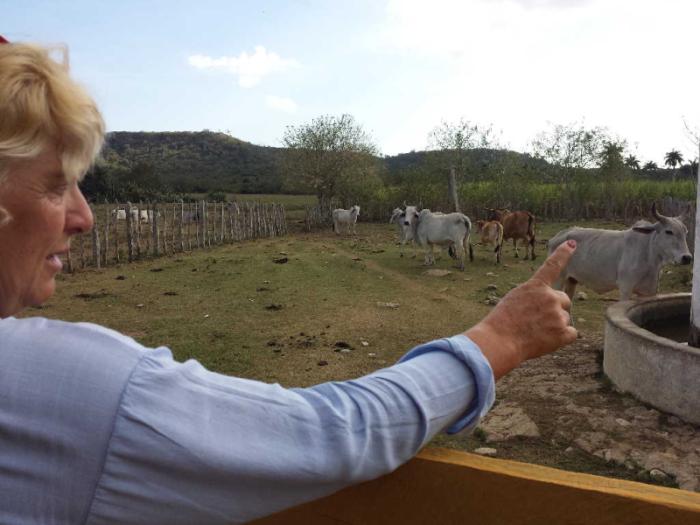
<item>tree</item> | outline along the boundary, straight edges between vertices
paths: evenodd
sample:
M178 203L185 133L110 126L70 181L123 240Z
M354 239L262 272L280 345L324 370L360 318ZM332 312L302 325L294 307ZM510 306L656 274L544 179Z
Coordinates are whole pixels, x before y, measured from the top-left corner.
M640 170L641 166L640 161L636 158L637 157L631 154L626 157L625 156L624 162L625 166L635 170Z
M665 164L673 169L672 174L673 182L676 178L676 165L681 165L683 161L683 157L681 153L676 150L672 150L667 152L665 156Z
M287 150L285 157L285 165L287 178L292 186L314 192L323 206L329 203L332 198L339 197L342 189L349 183L371 177L376 177L378 149L370 137L354 119L351 115L344 114L339 117L326 115L318 117L309 123L298 126L287 126L282 141Z
M609 140L604 143L600 156L600 163L599 167L604 178L619 178L625 174L625 169L626 165L623 159L623 154L625 146L624 142L620 142Z
M651 161L647 161L644 165L642 169L644 171L654 171L658 170L658 166L655 162Z
M440 150L441 154L437 158L442 168L446 171L448 178L448 192L455 211L460 211L457 195L457 185L458 179L464 179L471 166L469 151L479 148L500 148L499 141L491 125L487 126L480 126L462 118L458 121L453 123L444 121L430 132L428 139L428 148L434 150Z
M560 182L565 184L568 180L571 173L576 170L591 168L598 164L605 143L611 141L607 129L602 127L586 128L583 123L574 122L569 124L551 124L551 129L539 133L532 142L533 153L535 157L543 158L558 168Z

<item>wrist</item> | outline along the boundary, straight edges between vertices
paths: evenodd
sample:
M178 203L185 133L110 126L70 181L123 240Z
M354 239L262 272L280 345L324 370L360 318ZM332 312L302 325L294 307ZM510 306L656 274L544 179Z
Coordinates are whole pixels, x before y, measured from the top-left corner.
M483 321L468 330L464 334L472 340L480 349L482 353L489 363L493 371L495 379L498 379L521 364L523 360L521 354L518 350L517 346L512 339L503 335L493 327L486 324Z

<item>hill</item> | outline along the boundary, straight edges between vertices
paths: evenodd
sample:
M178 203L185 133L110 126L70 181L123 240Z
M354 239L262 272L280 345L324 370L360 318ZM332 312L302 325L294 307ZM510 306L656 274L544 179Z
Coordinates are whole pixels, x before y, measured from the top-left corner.
M134 170L138 166L146 166L153 170L160 184L168 186L178 192L226 191L240 193L276 193L282 190L280 163L283 149L255 145L221 133L204 131L200 132L113 132L108 134L103 156L105 169L115 174L126 173Z

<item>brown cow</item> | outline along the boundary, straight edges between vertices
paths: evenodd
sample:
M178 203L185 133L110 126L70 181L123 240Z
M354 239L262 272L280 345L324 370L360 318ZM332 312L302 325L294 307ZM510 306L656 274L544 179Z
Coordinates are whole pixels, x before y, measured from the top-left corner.
M504 240L513 239L515 253L515 257L519 257L517 242L520 238L526 241L526 260L528 257L528 250L533 261L536 257L534 250L535 244L535 219L534 215L526 211L516 211L512 212L506 208L501 209L485 208L488 212L488 220L501 222L504 231L503 236Z
M501 262L501 257L503 238L503 227L501 223L497 221L486 221L480 220L476 222L476 233L481 234L481 244L491 245L495 246L496 262L497 264Z

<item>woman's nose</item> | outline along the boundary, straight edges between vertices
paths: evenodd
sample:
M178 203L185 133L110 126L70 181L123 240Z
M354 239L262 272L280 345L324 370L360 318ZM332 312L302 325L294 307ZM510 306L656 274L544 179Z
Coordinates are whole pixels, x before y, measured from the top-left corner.
M94 222L93 214L85 198L77 184L74 184L70 191L69 203L66 211L67 215L66 222L66 229L70 235L87 232L92 229Z

